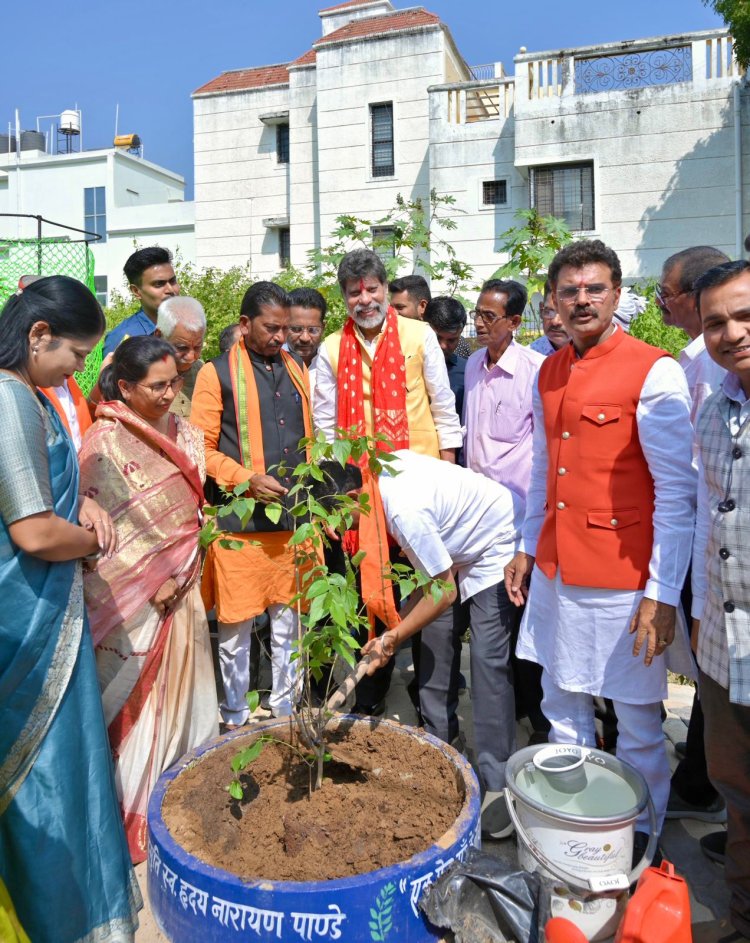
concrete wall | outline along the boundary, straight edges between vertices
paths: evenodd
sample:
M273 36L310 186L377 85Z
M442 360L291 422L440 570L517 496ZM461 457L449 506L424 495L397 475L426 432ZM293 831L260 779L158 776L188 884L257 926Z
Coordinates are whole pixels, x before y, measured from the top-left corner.
M429 106L426 88L443 79L445 64L444 36L439 26L418 31L319 49L317 61L318 113L318 137L321 231L324 243L338 215L348 214L377 219L394 207L398 193L407 199L428 197L430 188L428 147L429 135ZM370 104L393 102L395 175L385 178L374 178L371 173Z
M289 110L289 88L285 85L230 94L194 98L196 238L197 261L200 266L216 265L225 268L250 262L256 275L278 271L278 235L263 225L263 218L282 217L288 215L289 165L277 163L276 127L263 124L259 116ZM257 263L264 258L272 266L267 270Z
M466 101L478 84L490 90L492 81L431 89L430 162L432 187L457 197L458 226L453 243L460 258L473 264L480 279L488 276L506 260L499 251L498 236L514 224L513 211L530 206L529 167L591 161L594 169L595 227L584 235L600 237L619 253L626 279L658 275L665 257L696 242L715 245L733 256L737 256L733 93L739 78L732 67L716 69L717 38L724 41L720 34L706 34L638 41L591 50L579 49L516 56L513 106L505 116L502 105L503 87L500 83L500 114L484 120L467 120ZM678 43L692 47L693 79L668 85L576 95L573 80L574 59L591 55L618 55L627 50L642 54ZM740 85L743 165L743 233L750 227L750 90ZM481 180L508 179L510 201L506 208L486 209L477 204ZM713 49L715 75L707 74L707 50ZM540 70L547 84L539 88Z

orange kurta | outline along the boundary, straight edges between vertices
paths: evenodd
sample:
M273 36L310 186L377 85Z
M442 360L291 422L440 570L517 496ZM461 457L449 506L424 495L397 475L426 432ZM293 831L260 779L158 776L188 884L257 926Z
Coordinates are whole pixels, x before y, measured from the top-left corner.
M218 620L224 624L244 621L260 614L270 605L288 603L296 591L294 567L294 550L288 546L291 533L287 531L256 532L225 535L242 544L240 549L223 548L217 540L209 546L204 567L202 594L207 609L215 608ZM198 374L192 400L191 422L203 429L206 455L206 473L224 487L233 487L248 481L257 469L245 467L234 459L218 450L223 410L234 405L224 406L219 378L213 363L207 363Z

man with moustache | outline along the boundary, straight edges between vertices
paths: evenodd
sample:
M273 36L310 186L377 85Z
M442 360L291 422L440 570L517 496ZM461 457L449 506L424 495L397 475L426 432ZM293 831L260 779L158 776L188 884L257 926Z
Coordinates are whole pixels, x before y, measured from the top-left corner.
M676 610L689 560L693 532L696 480L691 451L690 399L684 373L666 352L634 339L612 321L620 297L621 269L617 254L598 240L582 240L560 249L548 269L554 304L573 342L543 362L534 385L533 402L535 421L532 470L520 551L505 569L507 594L519 607L529 594L516 655L542 664L543 710L551 724L550 741L595 746L593 695L612 698L618 718L617 756L639 769L648 784L661 830L669 795L670 775L661 722L661 701L668 695L664 653L674 641L671 657L681 654L683 665L690 666L686 637L676 634ZM634 850L640 858L647 842L645 814L637 821Z
M404 448L455 462L455 451L462 445L462 434L443 354L433 330L422 321L399 317L387 303L387 274L381 258L371 250L359 249L345 255L338 269L338 282L350 315L343 328L327 337L319 349L315 393L315 423L330 442L334 440L337 428L350 429L353 425L359 434L384 433L395 449Z
M206 609L216 608L219 633L219 655L224 691L221 713L227 727L242 725L249 717L245 696L248 689L250 644L255 618L268 609L271 623L272 689L269 704L276 717L291 713L294 676L291 649L297 630L296 612L286 607L295 593L294 552L289 543L295 523L286 510L276 525L266 517L263 502L282 500L292 483L291 470L307 459L299 440L312 434L308 371L297 355L282 349L288 333L291 299L279 285L260 281L247 290L240 309L241 338L230 350L204 366L198 375L192 401L191 421L205 432L206 474L217 484L229 490L248 482L248 495L258 500L253 516L243 524L235 515L218 519L221 529L243 546L238 549L223 548L217 540L210 545L204 569L203 592Z

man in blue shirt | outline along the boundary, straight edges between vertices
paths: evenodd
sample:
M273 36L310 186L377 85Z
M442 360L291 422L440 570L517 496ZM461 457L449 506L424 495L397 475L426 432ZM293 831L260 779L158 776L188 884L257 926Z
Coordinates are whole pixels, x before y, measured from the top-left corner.
M141 303L141 309L124 320L105 336L103 352L105 356L113 352L120 342L130 336L150 335L155 332L158 306L167 298L179 295L180 290L172 263L172 256L169 250L156 246L138 250L129 257L124 266L124 270L131 292Z

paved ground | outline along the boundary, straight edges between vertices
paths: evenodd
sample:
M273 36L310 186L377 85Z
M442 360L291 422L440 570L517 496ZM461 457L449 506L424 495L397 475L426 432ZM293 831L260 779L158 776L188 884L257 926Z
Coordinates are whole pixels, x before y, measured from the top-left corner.
M662 845L665 856L688 882L691 895L691 916L694 924L728 916L728 895L724 881L723 868L709 861L701 852L698 842L701 836L720 827L686 819L666 822L662 837ZM676 766L677 759L672 744L685 739L687 722L693 695L693 687L670 685L669 699L666 705L669 716L663 726L671 763ZM407 724L414 724L416 717L405 687L411 678L410 657L407 652L400 654L387 701L386 716ZM146 888L146 866L144 862L136 870L146 904L140 916L141 926L136 935L136 943L165 943L166 939L157 928L148 906ZM469 756L474 741L469 692L460 698L459 713ZM491 842L484 846L486 850L507 858L512 853L513 839L500 842ZM525 746L530 732L521 722L518 726L518 746ZM470 684L468 660L468 646L464 646L462 669ZM175 941L175 943L194 943L194 941Z

